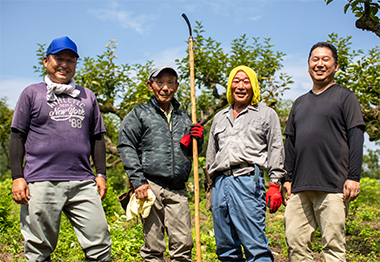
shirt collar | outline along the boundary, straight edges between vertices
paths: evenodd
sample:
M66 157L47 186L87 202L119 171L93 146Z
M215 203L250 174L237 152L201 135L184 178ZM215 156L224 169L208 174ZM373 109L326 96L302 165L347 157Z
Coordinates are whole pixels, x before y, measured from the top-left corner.
M241 111L242 113L248 110L251 110L258 111L258 104L254 105L249 105ZM225 111L224 114L226 114L232 111L233 109L232 105L227 108L229 109Z

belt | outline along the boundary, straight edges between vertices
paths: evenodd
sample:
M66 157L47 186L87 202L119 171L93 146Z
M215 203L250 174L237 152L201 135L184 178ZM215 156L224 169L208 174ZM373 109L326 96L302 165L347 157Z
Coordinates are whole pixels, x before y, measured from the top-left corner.
M232 166L228 169L227 170L219 171L216 172L217 176L222 175L229 176L233 174L233 170L250 166L254 166L254 171L250 172L244 175L254 175L254 181L257 182L260 175L262 178L263 174L263 173L256 164L252 165L250 165L246 163L240 163L242 164Z

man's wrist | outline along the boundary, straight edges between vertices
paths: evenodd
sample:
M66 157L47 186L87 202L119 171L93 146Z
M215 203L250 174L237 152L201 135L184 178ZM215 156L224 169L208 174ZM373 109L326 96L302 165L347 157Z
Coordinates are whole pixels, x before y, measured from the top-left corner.
M99 174L101 173L97 174L97 177L101 177L105 179L106 182L108 178L109 177L103 174Z
M282 185L282 183L281 179L276 180L271 181L269 182L277 185L280 186Z
M24 178L23 174L21 173L12 173L12 179L13 181L20 178Z

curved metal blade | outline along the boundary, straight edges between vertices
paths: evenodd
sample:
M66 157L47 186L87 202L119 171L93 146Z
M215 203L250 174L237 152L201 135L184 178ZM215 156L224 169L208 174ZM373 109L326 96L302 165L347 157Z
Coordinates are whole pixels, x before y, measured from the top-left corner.
M182 15L182 16L185 20L188 26L189 30L190 37L192 37L192 31L189 19L188 18L184 12Z

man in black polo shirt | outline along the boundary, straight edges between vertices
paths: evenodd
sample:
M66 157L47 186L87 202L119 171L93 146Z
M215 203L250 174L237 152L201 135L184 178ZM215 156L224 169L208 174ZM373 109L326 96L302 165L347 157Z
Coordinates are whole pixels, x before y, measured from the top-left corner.
M335 83L334 76L338 69L337 54L336 48L329 43L321 42L314 45L309 53L308 70L313 82L312 90L298 98L293 104L284 134L286 135L285 148L285 168L288 173L284 180L293 183L289 187L289 183L281 189L286 207L285 216L285 227L288 249L289 261L313 261L311 246L312 237L318 226L321 230L323 242L322 249L325 261L346 261L345 254L345 220L348 210L348 204L356 198L360 191L360 175L363 151L363 131L365 126L358 100L353 92Z

